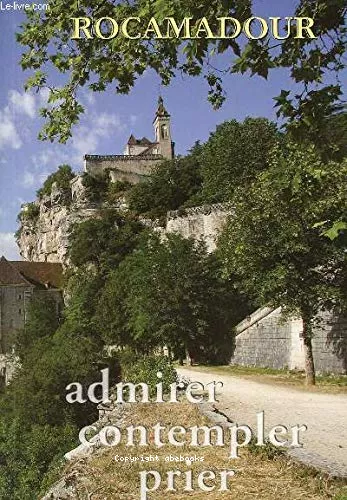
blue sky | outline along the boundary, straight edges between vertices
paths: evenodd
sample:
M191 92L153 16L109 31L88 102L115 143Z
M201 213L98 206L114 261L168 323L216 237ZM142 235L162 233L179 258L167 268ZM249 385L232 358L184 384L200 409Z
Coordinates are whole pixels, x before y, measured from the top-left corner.
M37 136L43 121L38 115L38 109L45 104L46 92L25 94L23 88L26 77L18 64L23 48L16 43L15 33L24 17L21 13L0 11L0 39L1 76L0 107L0 253L12 259L19 258L13 235L17 227L16 217L22 203L33 200L37 189L45 178L62 163L69 163L77 172L82 170L83 154L121 154L130 134L153 137L152 123L159 91L159 79L149 71L139 80L131 93L126 96L117 95L110 90L102 94L82 92L81 99L87 111L80 123L74 128L72 139L65 145L39 141ZM285 71L275 70L267 81L257 77L232 75L225 78L225 88L229 97L221 110L215 112L206 100L208 88L202 78L184 78L177 76L169 87L161 89L168 111L172 114L172 131L177 153L184 154L196 140L204 141L220 122L234 118L241 120L248 116L263 116L275 119L274 103L273 99L283 88L290 89L291 83ZM257 5L257 14L262 16L291 15L296 2L292 0L258 0Z

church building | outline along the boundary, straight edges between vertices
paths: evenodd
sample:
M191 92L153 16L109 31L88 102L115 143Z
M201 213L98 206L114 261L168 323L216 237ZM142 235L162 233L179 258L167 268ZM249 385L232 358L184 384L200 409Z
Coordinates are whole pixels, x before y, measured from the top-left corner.
M95 177L105 176L109 175L112 182L121 181L127 181L133 184L139 183L142 179L151 174L153 167L164 159L172 159L174 156L174 142L172 141L171 130L170 115L165 108L162 97L159 97L158 104L153 123L154 128L155 140L152 141L145 137L138 139L131 134L123 152L125 153L118 155L85 155L84 160L84 171Z

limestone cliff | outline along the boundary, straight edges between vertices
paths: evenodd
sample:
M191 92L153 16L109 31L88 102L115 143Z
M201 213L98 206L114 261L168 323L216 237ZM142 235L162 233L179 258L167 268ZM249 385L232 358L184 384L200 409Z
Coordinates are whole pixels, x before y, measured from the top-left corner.
M73 225L87 219L97 217L102 204L90 201L86 189L83 185L81 175L77 175L71 182L69 190L61 190L53 183L51 194L45 196L31 204L24 205L20 217L20 228L17 234L17 241L21 255L25 260L45 262L57 262L66 264L68 255L68 241Z
M91 201L87 191L82 182L83 177L79 174L71 181L69 190L61 190L53 183L50 195L45 196L31 204L24 205L20 217L21 224L17 240L21 255L25 260L45 262L58 262L64 264L68 264L68 250L69 238L73 225L82 221L98 216L99 210L106 207L102 202ZM202 238L206 243L208 251L213 251L216 246L216 238L226 219L231 213L231 206L219 204L217 205L197 207L167 213L166 227L159 229L162 234L176 232L185 237L192 237L197 240ZM107 208L127 209L124 200L120 198L119 202L111 207L108 204ZM155 223L150 224L155 227Z

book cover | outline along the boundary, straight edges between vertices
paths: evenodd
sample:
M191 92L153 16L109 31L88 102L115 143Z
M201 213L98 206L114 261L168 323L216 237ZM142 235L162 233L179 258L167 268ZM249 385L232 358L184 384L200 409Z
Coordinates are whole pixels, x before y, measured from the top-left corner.
M46 2L0 2L1 54L0 131L0 500L91 499L95 500L214 499L342 499L347 497L346 409L347 353L347 153L345 0L267 0L200 0L71 1L54 0Z

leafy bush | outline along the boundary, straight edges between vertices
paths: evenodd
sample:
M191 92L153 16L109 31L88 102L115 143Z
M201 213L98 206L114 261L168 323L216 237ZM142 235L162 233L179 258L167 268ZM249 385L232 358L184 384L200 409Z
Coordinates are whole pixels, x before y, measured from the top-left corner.
M0 473L0 498L4 500L32 500L32 498L41 498L39 492L43 493L56 478L54 472L61 463L64 453L77 445L78 428L68 424L62 427L46 425L35 425L30 429L25 429L21 421L16 419L11 422L7 422L1 417L0 422L0 458L1 462Z
M38 339L48 336L53 335L59 326L59 320L56 301L50 297L45 297L41 295L32 298L27 311L27 319L24 328L18 332L16 342L16 353L22 361L26 353Z
M156 166L151 175L144 181L134 186L129 193L129 208L138 214L145 214L151 218L158 218L164 215L170 210L175 210L187 203L189 199L195 197L201 187L201 180L199 158L200 145L196 145L190 153L185 157L163 162Z
M52 187L53 183L57 183L57 187L62 190L68 190L70 187L70 181L76 176L72 171L71 167L65 164L59 166L57 171L49 175L45 181L42 187L37 191L37 195L40 200L47 195L51 195Z
M72 264L76 266L81 266L87 264L94 264L99 270L114 269L126 255L132 252L136 245L139 235L143 229L141 223L130 217L125 217L121 215L115 210L106 210L100 214L101 219L92 219L81 222L74 227L69 240L70 246L70 256Z
M213 255L208 255L204 246L175 234L169 234L165 241L161 241L159 236L148 232L144 232L135 251L123 260L117 269L109 274L105 285L98 299L95 320L105 342L111 345L128 346L143 353L149 353L160 347L168 346L176 359L184 359L186 351L190 352L196 361L201 360L213 362L225 360L233 345L231 330L249 312L247 302L235 289L231 280L224 280L221 275L220 264Z
M98 203L99 202L104 201L108 187L109 182L106 178L102 177L97 178L92 176L85 171L82 178L82 185L86 188L87 196L90 202Z
M39 207L35 202L31 202L26 204L21 211L18 216L18 220L19 222L24 221L34 222L38 217L40 212L40 208Z
M264 118L248 118L242 123L235 120L227 121L218 126L215 132L211 134L208 140L202 147L200 157L203 186L202 191L204 203L213 203L230 201L236 188L249 185L254 179L258 173L266 169L268 165L268 154L278 141L279 135L275 124Z
M126 181L121 181L119 180L113 183L110 182L108 187L106 199L109 204L113 204L118 202L120 197L121 197L132 188L132 184L130 182Z
M123 353L119 353L119 357L122 371L122 382L131 382L135 384L142 382L148 384L149 390L151 396L156 394L156 384L163 381L163 387L164 393L168 393L170 384L171 384L177 381L177 374L168 358L164 356L154 355L147 355L139 357L137 354L131 351L126 351ZM158 378L157 373L162 372L162 378Z
M90 301L73 293L70 304L65 313L65 322L60 326L54 309L49 302L32 301L25 332L19 338L21 365L15 376L0 396L0 498L6 500L28 500L41 497L40 493L46 490L55 477L55 469L60 463L64 454L78 444L78 432L81 427L89 424L97 419L98 413L96 405L88 401L84 404L69 404L66 400L66 386L72 382L77 381L81 383L84 391L86 387L100 379L100 370L107 367L111 370L111 383L119 382L119 366L114 359L104 357L103 345L90 324L86 321L81 325L80 318L86 318L91 308ZM87 295L91 292L89 287Z

